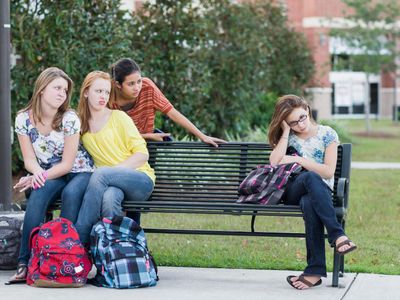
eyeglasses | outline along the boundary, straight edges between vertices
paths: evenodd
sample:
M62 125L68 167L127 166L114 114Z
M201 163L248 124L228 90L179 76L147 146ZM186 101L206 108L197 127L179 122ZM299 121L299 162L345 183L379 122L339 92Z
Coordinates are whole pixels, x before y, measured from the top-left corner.
M299 116L301 117L296 121L289 122L288 125L292 128L296 126L300 123L304 122L308 117L308 115L304 114Z

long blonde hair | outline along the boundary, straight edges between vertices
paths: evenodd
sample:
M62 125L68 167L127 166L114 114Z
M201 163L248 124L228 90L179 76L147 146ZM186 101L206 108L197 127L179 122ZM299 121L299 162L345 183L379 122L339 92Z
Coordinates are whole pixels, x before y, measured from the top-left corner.
M309 104L301 97L294 95L285 95L279 98L278 98L269 128L268 138L270 145L274 148L278 143L283 133L281 126L283 120L285 120L292 111L297 108L302 108L308 112L308 116L314 124L314 120L312 119L311 110Z
M25 108L20 111L32 111L32 116L35 123L42 123L42 111L41 96L45 88L54 80L61 77L67 81L68 85L67 97L63 104L59 107L53 119L52 125L52 129L59 131L61 130L62 121L64 113L69 109L71 96L73 88L73 82L69 76L62 70L56 67L49 67L40 73L40 74L36 80L33 91L33 95Z
M91 71L85 78L82 84L80 91L80 97L78 107L78 114L80 118L81 122L81 134L88 132L90 128L89 123L91 116L87 97L85 97L85 93L96 79L103 79L107 80L111 82L111 79L109 74L105 72L99 71Z

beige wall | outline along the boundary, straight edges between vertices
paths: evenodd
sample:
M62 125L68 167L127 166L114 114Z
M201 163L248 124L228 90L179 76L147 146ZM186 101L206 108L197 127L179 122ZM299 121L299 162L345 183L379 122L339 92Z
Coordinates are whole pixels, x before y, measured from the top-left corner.
M332 89L330 88L308 88L307 91L308 94L307 99L309 102L313 110L317 110L318 112L318 120L325 119L330 119L332 118L331 107L331 99Z
M392 118L394 98L394 89L392 88L381 88L380 91L380 100L381 98L379 109L380 113L379 117L382 118ZM398 87L397 92L397 105L400 106L400 91Z

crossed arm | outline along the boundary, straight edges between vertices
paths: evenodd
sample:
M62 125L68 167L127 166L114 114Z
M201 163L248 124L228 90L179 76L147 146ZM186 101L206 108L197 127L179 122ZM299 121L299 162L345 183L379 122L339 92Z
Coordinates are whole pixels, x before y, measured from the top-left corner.
M70 136L65 137L63 154L61 162L46 170L40 167L29 136L17 134L24 162L25 169L32 175L22 177L14 187L16 189L20 189L20 193L30 187L42 187L47 179L52 179L60 177L70 172L73 166L77 153L79 141L79 132Z
M337 148L338 144L335 142L331 143L325 150L324 162L322 164L310 159L298 156L292 156L286 155L286 150L288 147L288 139L290 131L290 127L286 124L282 124L283 133L278 143L274 149L271 153L270 158L270 163L273 165L283 164L295 162L299 164L307 170L316 172L318 174L323 178L329 179L333 177L335 172L337 159Z

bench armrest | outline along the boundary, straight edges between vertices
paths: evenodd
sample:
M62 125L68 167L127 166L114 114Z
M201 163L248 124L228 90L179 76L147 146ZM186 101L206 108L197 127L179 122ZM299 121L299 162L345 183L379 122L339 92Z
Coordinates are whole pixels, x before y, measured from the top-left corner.
M336 207L345 207L345 198L348 192L348 179L346 178L339 178L338 180L336 194L337 202Z

